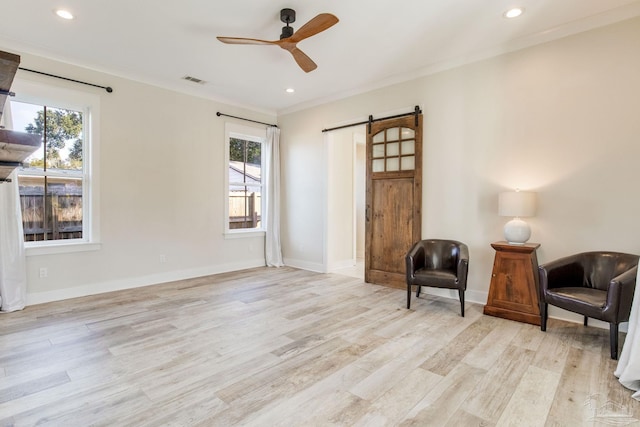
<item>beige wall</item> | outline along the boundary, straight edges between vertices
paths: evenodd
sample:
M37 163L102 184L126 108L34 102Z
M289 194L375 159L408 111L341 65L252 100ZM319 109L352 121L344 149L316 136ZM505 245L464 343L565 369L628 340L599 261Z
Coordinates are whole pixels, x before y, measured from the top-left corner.
M122 288L152 284L181 278L264 265L264 237L227 239L223 236L224 214L223 210L224 184L224 119L216 116L217 111L262 121L275 122L275 115L263 114L109 75L24 54L20 66L114 87L113 93L19 71L15 82L30 80L100 95L100 196L101 250L87 252L32 256L27 257L29 302L33 303ZM38 272L41 267L48 268L48 277L40 278ZM160 255L165 255L167 263L160 263Z
M420 105L424 112L423 237L457 238L469 244L471 255L468 299L485 303L494 253L489 243L503 239L502 226L508 219L497 216L497 198L500 191L517 188L539 192L539 214L528 221L533 229L531 241L541 243L538 255L540 263L575 252L593 250L609 250L640 253L640 224L635 217L640 208L640 198L636 197L637 170L640 157L640 43L640 19L633 19L552 42L316 107L279 116L283 136L283 163L290 166L285 171L283 246L285 258L293 264L312 265L323 263L322 252L312 241L321 242L325 230L322 203L314 199L304 206L304 222L290 219L301 213L298 204L292 202L293 194L310 186L322 194L332 193L335 183L351 181L351 171L343 171L343 178L334 176L327 181L325 172L336 159L326 158L324 167L316 163L324 149L321 130L330 125L399 109Z

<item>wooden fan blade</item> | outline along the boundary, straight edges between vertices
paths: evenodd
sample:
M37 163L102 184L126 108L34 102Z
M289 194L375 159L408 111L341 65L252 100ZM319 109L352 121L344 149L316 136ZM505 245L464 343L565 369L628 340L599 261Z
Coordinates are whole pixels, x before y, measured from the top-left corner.
M294 43L296 43L309 37L319 33L329 28L339 22L337 17L328 13L318 14L315 18L313 18L295 32L288 40Z
M257 39L247 38L225 37L217 37L218 40L224 43L229 44L238 44L261 45L270 45L277 44L277 42Z
M310 58L303 52L299 49L294 46L288 50L293 56L298 65L307 73L316 69L317 67L314 61Z

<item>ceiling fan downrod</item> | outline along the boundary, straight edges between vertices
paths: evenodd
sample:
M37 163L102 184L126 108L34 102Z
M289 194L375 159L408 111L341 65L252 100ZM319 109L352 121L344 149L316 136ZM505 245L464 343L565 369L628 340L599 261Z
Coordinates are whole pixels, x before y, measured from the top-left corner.
M280 14L280 18L282 22L286 23L286 27L282 27L282 33L280 36L281 40L292 36L294 32L293 28L289 26L289 24L295 22L296 14L294 10L286 8L281 10Z

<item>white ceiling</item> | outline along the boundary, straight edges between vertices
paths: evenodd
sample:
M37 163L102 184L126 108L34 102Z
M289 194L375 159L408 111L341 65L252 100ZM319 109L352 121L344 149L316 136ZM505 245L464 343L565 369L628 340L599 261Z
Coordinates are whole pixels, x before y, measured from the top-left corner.
M32 53L164 87L266 112L282 113L491 56L640 15L640 0L327 0L323 1L207 0L0 0L0 48L17 53ZM296 9L297 19L292 26L296 29L318 14L326 12L336 15L341 21L333 27L299 43L298 47L318 64L318 69L307 74L298 67L289 53L275 46L226 45L216 40L216 36L244 37L277 40L281 31L280 8ZM501 14L512 6L523 6L526 12L518 19L506 20ZM52 13L55 7L63 7L75 13L74 21L63 21ZM206 84L200 85L182 80L187 75L206 80ZM284 93L287 87L295 87L295 94ZM112 82L95 82L106 86Z

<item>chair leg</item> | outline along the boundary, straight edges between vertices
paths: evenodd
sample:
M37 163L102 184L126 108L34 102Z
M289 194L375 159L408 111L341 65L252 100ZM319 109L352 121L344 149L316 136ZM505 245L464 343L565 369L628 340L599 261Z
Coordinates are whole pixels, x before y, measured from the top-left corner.
M421 286L419 285L418 284L416 291L416 297L418 298L420 294L421 290Z
M610 326L610 333L611 359L616 360L618 359L618 326L620 326L616 323L611 323Z
M461 317L464 317L464 312L465 308L464 303L465 305L465 294L464 296L465 291L461 289L459 289L459 295L461 307Z
M408 284L407 287L407 309L410 309L411 295L411 285Z
M548 304L541 302L540 305L540 309L541 327L541 331L546 331L547 323L547 317Z
M588 317L586 316L584 316L584 326L588 326Z

